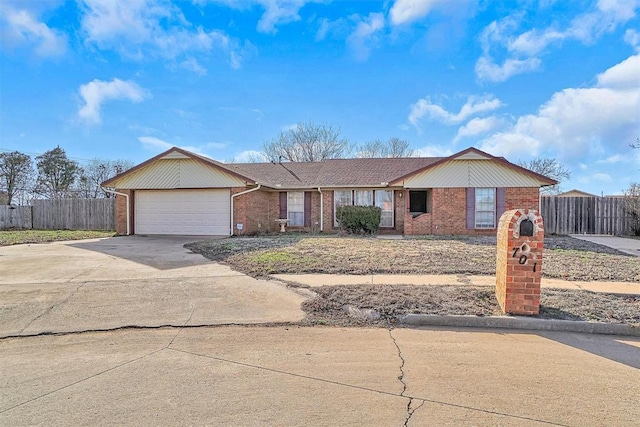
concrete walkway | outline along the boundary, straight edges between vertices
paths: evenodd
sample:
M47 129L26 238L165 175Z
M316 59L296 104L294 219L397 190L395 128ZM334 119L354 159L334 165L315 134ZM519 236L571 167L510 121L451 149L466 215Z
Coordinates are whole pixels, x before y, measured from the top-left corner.
M403 284L421 286L437 285L486 286L495 286L495 276L440 275L346 275L312 274L297 275L287 274L279 274L272 277L282 281L310 287L315 287L327 285L358 285L365 284L398 285ZM628 294L640 294L640 283L611 282L568 281L557 279L550 279L542 278L541 288L556 288L582 290L597 292Z
M634 256L640 257L640 239L635 239L604 235L570 235L574 238L591 242L609 247Z

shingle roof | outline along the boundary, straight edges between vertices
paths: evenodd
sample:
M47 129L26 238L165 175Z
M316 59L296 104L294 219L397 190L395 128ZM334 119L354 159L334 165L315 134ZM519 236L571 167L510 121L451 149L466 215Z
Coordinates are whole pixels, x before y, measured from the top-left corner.
M384 158L332 159L316 162L253 163L231 164L225 164L226 168L244 176L249 177L257 182L270 187L286 187L290 188L305 187L378 186L392 181L399 177L425 167L442 159L438 157L430 158Z

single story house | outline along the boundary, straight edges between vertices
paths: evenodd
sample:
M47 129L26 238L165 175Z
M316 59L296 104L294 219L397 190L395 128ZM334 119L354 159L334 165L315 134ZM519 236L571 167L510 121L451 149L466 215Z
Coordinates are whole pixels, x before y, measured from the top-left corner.
M335 232L338 228L335 216L336 207L347 205L374 205L382 208L381 232L409 235L444 234L448 235L495 234L499 216L506 210L518 208L539 208L539 191L542 186L555 185L556 181L474 148L469 148L447 157L334 159L317 162L294 162L226 164L174 147L104 182L102 187L116 194L116 225L118 234L234 235L248 235L279 230L278 219L288 219L287 230L308 230L318 232Z
M576 189L573 189L568 191L557 194L556 197L599 197L599 196ZM552 196L554 195L549 195Z

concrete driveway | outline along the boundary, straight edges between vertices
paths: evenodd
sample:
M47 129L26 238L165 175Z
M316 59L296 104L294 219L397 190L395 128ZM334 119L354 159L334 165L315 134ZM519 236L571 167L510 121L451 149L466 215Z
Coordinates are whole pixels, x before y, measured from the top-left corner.
M301 327L295 326L214 326L232 323L293 322L301 318L300 304L305 297L273 282L258 281L188 252L181 246L194 238L133 237L0 248L0 425L22 426L115 425L310 425L459 426L463 425L544 426L635 425L640 417L640 339L565 333L526 333L503 330L391 329ZM41 332L70 332L62 335L36 335ZM140 328L121 328L128 325L144 326Z
M574 238L591 242L613 248L630 255L640 257L640 240L638 239L625 238L616 236L602 235L577 235L570 235Z
M276 282L257 280L210 261L183 248L184 243L198 240L198 237L151 237L129 236L80 241L0 247L0 337L37 334L45 332L64 332L111 329L125 326L206 325L282 322L296 322L304 316L299 306L307 297Z
M636 426L640 417L640 340L598 335L559 333L531 334L511 331L386 329L301 327L234 327L206 328L167 328L0 339L0 425L13 426L211 425L220 426L598 426Z

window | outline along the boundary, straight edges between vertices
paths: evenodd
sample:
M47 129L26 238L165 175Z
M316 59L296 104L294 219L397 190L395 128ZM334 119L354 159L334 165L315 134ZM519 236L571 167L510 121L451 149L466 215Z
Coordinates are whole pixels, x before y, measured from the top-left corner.
M409 190L409 210L411 214L415 217L423 213L427 213L431 212L431 203L432 195L431 190Z
M289 219L288 226L304 226L304 192L287 192L287 218Z
M393 190L340 190L334 192L334 227L339 227L335 214L338 207L350 205L365 206L377 206L381 208L381 227L394 227L394 213Z
M381 218L380 227L393 227L394 223L393 196L393 190L375 190L375 206L381 207Z
M352 198L352 193L351 189L346 191L334 191L334 227L339 227L337 220L335 213L336 213L338 207L342 206L353 205Z
M374 206L373 199L373 190L354 190L354 205L359 206Z
M496 188L475 188L475 228L495 228L496 208Z

